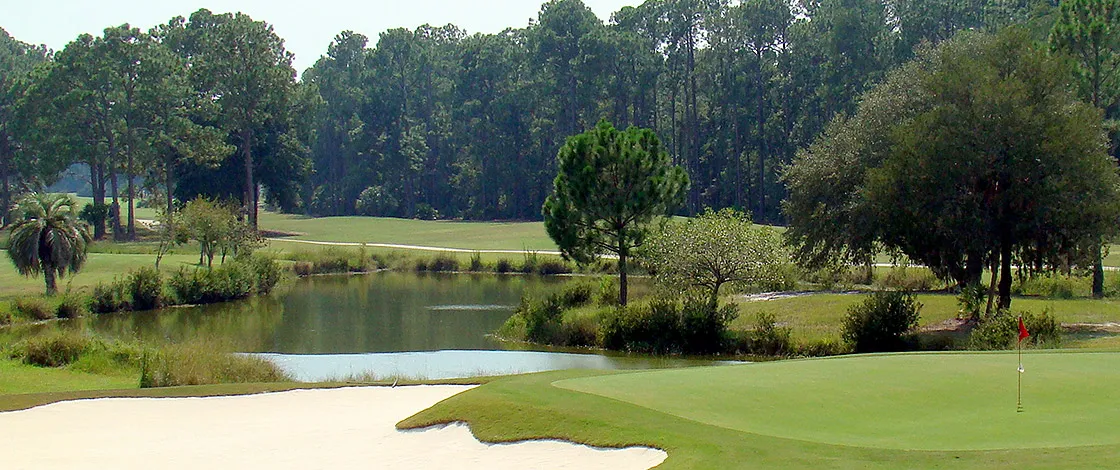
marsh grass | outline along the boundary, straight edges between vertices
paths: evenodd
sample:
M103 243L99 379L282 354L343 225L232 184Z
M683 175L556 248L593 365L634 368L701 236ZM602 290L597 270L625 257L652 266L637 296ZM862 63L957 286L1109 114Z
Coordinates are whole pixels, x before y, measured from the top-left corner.
M265 359L251 356L223 353L222 346L206 341L201 341L184 344L167 346L156 350L146 350L140 359L140 388L235 383L262 383L289 382L293 380L273 363Z

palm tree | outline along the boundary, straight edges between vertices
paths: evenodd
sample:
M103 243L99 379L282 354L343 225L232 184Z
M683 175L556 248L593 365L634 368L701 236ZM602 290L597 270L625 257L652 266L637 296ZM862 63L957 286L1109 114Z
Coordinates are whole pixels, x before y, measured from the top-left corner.
M47 296L57 293L56 276L61 277L68 273L77 273L86 261L88 245L92 238L87 225L77 219L76 200L68 195L32 193L24 197L18 204L16 210L21 216L11 227L8 252L19 273L26 276L44 274Z

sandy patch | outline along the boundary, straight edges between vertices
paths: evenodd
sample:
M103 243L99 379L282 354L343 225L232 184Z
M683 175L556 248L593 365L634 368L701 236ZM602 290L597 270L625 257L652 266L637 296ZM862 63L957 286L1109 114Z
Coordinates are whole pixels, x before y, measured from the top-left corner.
M488 445L478 442L463 424L418 431L400 432L395 429L395 423L440 401L470 388L461 386L379 387L297 391L238 397L143 399L106 399L63 402L18 412L0 413L0 469L255 469L366 468L389 469L648 469L661 463L667 455L659 450L640 448L604 450L554 441L540 441L503 445Z

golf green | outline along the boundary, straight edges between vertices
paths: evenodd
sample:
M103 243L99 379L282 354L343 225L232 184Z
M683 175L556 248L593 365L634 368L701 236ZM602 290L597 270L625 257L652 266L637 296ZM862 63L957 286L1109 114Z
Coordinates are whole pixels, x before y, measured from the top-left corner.
M1120 353L1037 352L1023 354L1022 394L1023 412L1016 412L1018 360L1014 353L972 353L872 355L620 374L554 381L553 386L615 399L702 423L762 435L836 445L883 449L945 451L1053 448L1120 444Z

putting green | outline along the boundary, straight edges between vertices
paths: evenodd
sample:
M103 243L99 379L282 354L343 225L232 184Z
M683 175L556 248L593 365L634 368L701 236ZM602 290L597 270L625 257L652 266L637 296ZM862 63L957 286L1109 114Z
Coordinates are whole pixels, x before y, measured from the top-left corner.
M873 355L702 368L657 371L562 380L552 385L565 389L604 396L706 424L763 435L838 445L884 449L953 451L1067 447L1120 444L1120 353L1077 353L1047 352L1024 354L1023 395L1024 413L1016 412L1017 357L1014 353Z

